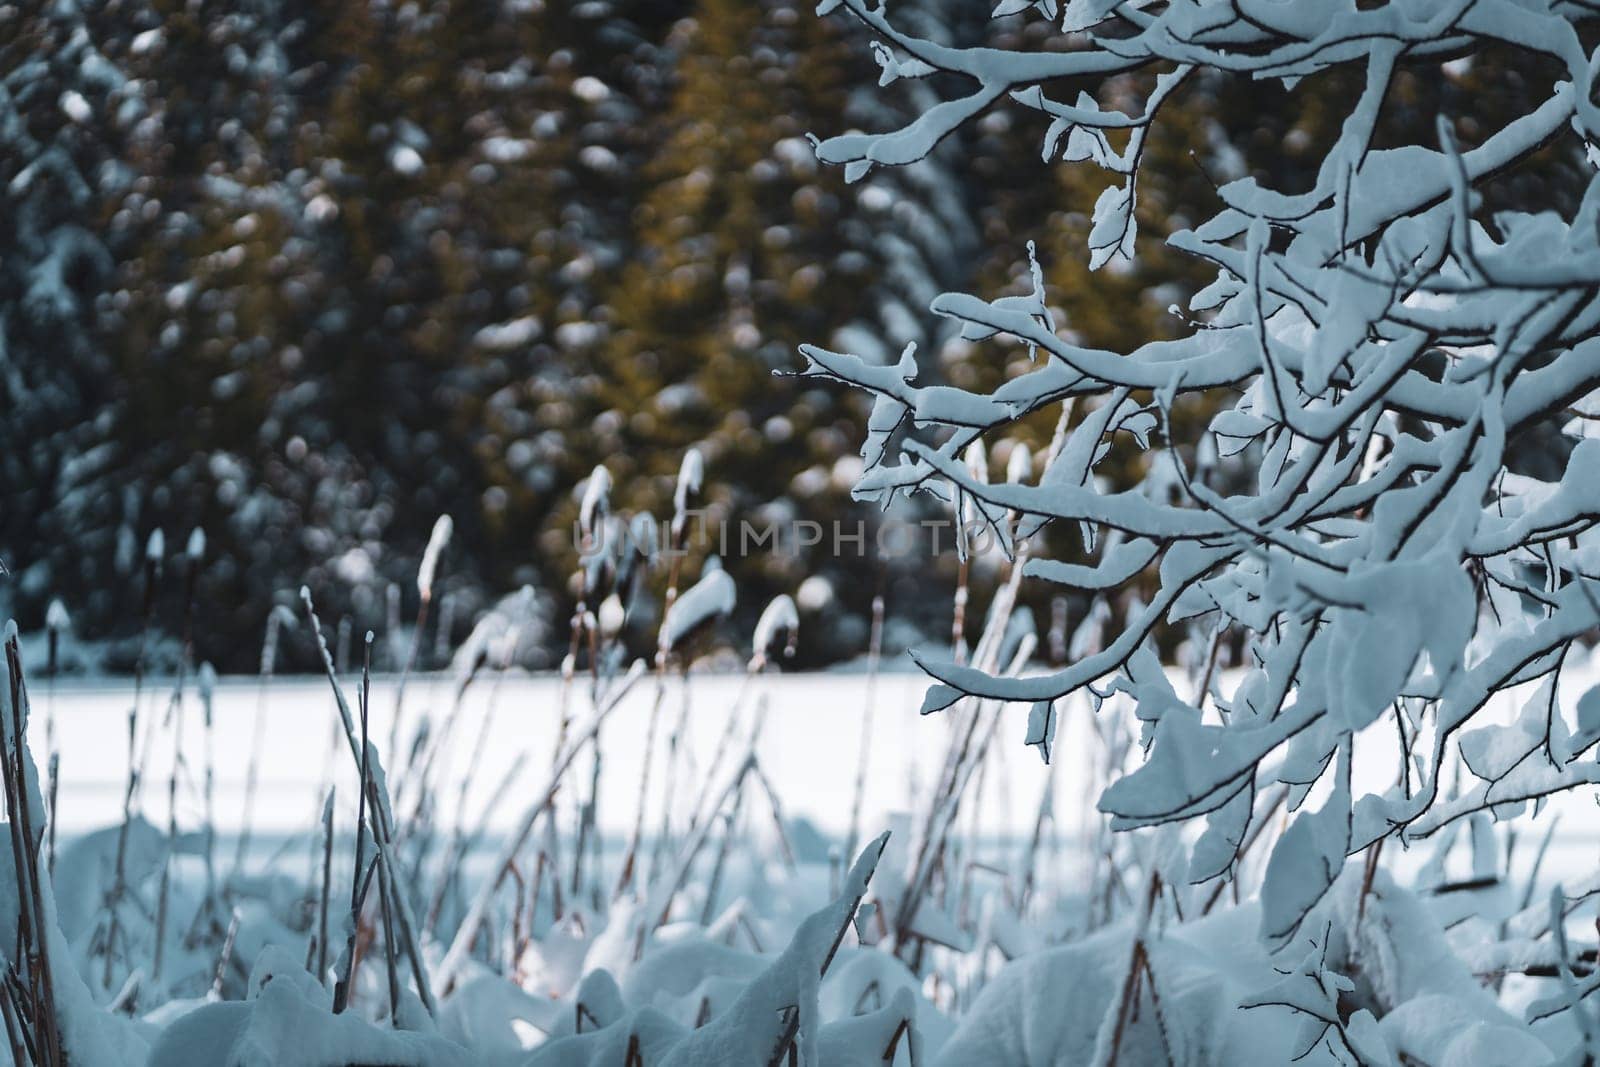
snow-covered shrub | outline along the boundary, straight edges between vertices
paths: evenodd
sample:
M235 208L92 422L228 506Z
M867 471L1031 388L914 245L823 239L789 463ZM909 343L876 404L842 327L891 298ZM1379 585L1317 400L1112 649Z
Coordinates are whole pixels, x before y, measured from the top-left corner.
M1358 95L1318 100L1345 115L1307 190L1279 190L1247 176L1218 187L1215 214L1167 243L1216 267L1214 281L1189 303L1184 335L1116 353L1077 345L1052 312L1037 268L1030 292L993 299L947 292L930 305L970 340L1009 337L1035 357L1035 368L986 392L928 383L911 345L894 365L805 345L806 374L847 382L874 397L857 497L885 502L918 492L947 493L988 521L1028 575L1100 598L1146 583L1102 648L1053 673L1032 676L920 657L935 679L922 710L935 713L972 698L1032 705L1027 741L1047 746L1058 702L1080 690L1133 698L1148 759L1105 789L1098 802L1119 830L1204 819L1166 875L1190 884L1223 877L1281 790L1297 813L1274 847L1261 896L1260 932L1272 947L1290 943L1352 854L1388 839L1420 839L1480 811L1506 815L1523 802L1600 778L1589 751L1600 738L1600 694L1584 696L1570 722L1557 691L1574 647L1599 621L1600 442L1592 436L1600 370L1600 180L1591 180L1575 212L1485 210L1483 190L1540 152L1594 157L1600 112L1592 97L1596 66L1580 35L1589 5L1498 0L1216 2L1115 0L999 4L996 17L1049 18L1060 30L1050 49L1013 50L936 43L902 29L892 4L825 0L821 13L842 9L881 39L885 81L942 75L946 97L899 130L838 135L816 143L817 155L858 180L876 167L914 163L984 110L1004 105L1048 119L1043 158L1097 166L1107 175L1087 245L1095 269L1134 255L1141 153L1167 102L1201 76L1298 82L1339 66L1365 74ZM1488 49L1511 49L1527 69L1549 64L1562 73L1522 114L1467 146L1443 114L1431 142L1385 147L1377 136L1401 64L1435 68ZM1034 484L986 483L961 461L969 446L1035 413L1058 411L1061 425ZM1157 659L1155 639L1173 629L1243 646L1246 671L1226 695L1208 668L1180 695ZM1120 431L1149 451L1143 485L1112 491L1095 470ZM1388 789L1357 796L1351 768L1374 737L1399 750ZM1081 530L1082 558L1029 558L1033 535L1052 522ZM1571 420L1564 459L1548 477L1525 459L1529 437ZM1512 725L1489 724L1481 713L1496 695L1542 678L1543 686ZM1221 408L1199 437L1176 433L1175 407ZM1457 751L1475 784L1451 787Z

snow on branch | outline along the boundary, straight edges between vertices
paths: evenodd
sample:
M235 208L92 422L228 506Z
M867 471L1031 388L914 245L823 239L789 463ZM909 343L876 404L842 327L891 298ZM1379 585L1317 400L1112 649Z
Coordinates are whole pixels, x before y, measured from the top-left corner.
M1359 6L1353 0L1073 1L1060 16L1063 48L1032 51L941 45L897 28L890 4L831 1L874 35L881 67L957 88L901 129L821 139L816 154L854 180L875 166L912 163L985 109L1010 104L1049 116L1042 156L1107 171L1088 241L1091 268L1136 252L1133 224L1145 136L1193 73L1292 82L1342 64L1366 75L1307 192L1282 192L1249 177L1221 186L1216 214L1167 243L1215 268L1214 280L1190 301L1187 335L1116 353L1084 346L1057 332L1037 276L1028 296L941 295L930 306L969 339L1008 338L1045 358L988 392L924 383L912 347L892 366L807 344L803 374L844 382L874 397L857 497L879 501L953 485L1009 546L1054 521L1082 530L1086 561L1028 559L1026 573L1107 602L1137 579L1156 579L1101 650L1048 675L1001 675L921 655L935 679L922 710L935 713L970 695L1041 708L1106 680L1135 699L1148 761L1105 791L1099 803L1121 829L1210 816L1195 881L1223 874L1272 780L1288 784L1296 807L1319 779L1333 785L1319 811L1301 811L1268 868L1269 940L1289 938L1350 853L1390 835L1425 836L1458 819L1597 780L1589 752L1600 738L1600 720L1566 724L1554 695L1569 650L1600 622L1600 442L1587 435L1600 393L1600 182L1593 177L1577 211L1485 212L1482 187L1551 146L1582 158L1600 138L1593 88L1599 60L1581 47L1578 23L1596 16L1591 4L1461 0ZM1519 116L1464 150L1442 117L1431 142L1379 148L1375 137L1398 66L1453 59L1493 45L1553 65L1565 75ZM1252 665L1232 696L1175 694L1149 650L1162 628L1200 623L1238 639ZM1061 404L1078 404L1071 428L1034 483L973 478L961 456L986 434ZM1396 728L1407 751L1387 793L1352 797L1348 767L1356 734ZM1095 474L1119 428L1149 453L1144 485L1108 489ZM1538 425L1567 426L1554 480L1528 475L1515 450ZM1499 692L1543 678L1552 695L1529 703L1515 726L1489 728L1473 720ZM1115 111L1082 87L1140 70L1143 102ZM1216 416L1196 439L1171 439L1173 406L1192 399ZM1442 773L1459 750L1477 786L1450 787ZM1037 17L1027 5L1001 4L996 15Z

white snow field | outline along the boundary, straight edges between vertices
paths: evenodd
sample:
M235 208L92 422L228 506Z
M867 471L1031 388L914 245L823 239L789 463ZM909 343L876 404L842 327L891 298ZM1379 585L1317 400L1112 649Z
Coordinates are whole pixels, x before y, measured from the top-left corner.
M668 687L669 722L688 693L693 742L684 749L703 765L740 696L747 711L764 700L766 720L760 745L764 769L791 814L841 837L849 820L866 690L860 674L764 675L752 683L737 675L695 675L686 687L675 678ZM526 764L514 788L531 791L551 762L559 722L562 684L558 676L527 676L475 682L457 708L452 677L425 675L407 682L404 737L409 741L425 708L457 717L445 780L456 781L490 702L496 705L483 755L471 778L466 809L476 813L519 756ZM278 677L267 688L255 825L263 834L302 833L319 807L329 772L348 788L339 815L354 820L354 773L337 715L325 678ZM63 679L53 696L60 741L61 834L71 834L120 821L127 764L126 720L133 692L127 683ZM906 810L916 781L935 773L948 736L948 719L916 715L926 676L899 673L879 675L871 738L872 770L865 783L864 824L879 825L891 812ZM605 768L598 811L601 828L612 835L626 833L634 817L654 687L643 683L631 691L603 727ZM215 802L218 832L238 831L260 686L254 678L223 678L215 689ZM1025 834L1031 827L1046 774L1035 754L1013 742L996 751L1008 761L1010 782L995 790L981 812L985 832ZM169 732L150 749L145 799L146 813L163 822L173 750ZM383 749L394 717L395 679L381 676L373 679L370 733ZM182 748L191 763L204 748L204 726L192 691L184 711ZM179 824L197 826L204 812L199 783L180 781ZM53 697L36 685L30 737L36 752L45 752L45 716ZM492 811L490 828L506 831L519 815L515 799ZM145 695L146 707L164 716L170 690L159 685ZM1062 738L1062 775L1074 778L1073 753L1085 749ZM438 798L443 821L453 820L459 796L448 789ZM1019 743L1027 715L1018 707L1010 721L1011 741ZM1081 805L1074 793L1059 800L1063 811Z
M429 923L430 866L405 864L434 1011L424 1008L402 955L390 988L382 955L362 960L345 1013L329 1012L348 903L356 774L325 679L220 679L211 691L216 890L207 890L203 704L192 688L172 709L170 678L146 684L140 718L155 725L137 805L150 824L167 825L174 731L182 729L173 863L156 828L134 824L129 957L153 937L164 868L172 874L163 964L113 968L113 983L61 1009L80 1061L174 1064L764 1064L792 1036L809 1064L1066 1065L1115 1062L1244 1065L1311 1063L1544 1064L1576 1037L1565 1014L1530 1029L1519 1021L1561 987L1537 940L1549 886L1595 891L1592 795L1563 795L1523 832L1533 838L1562 817L1546 852L1527 842L1505 862L1506 839L1482 819L1450 849L1438 837L1391 851L1367 888L1355 861L1313 912L1324 934L1376 961L1358 989L1323 988L1313 959L1286 977L1260 944L1261 910L1204 886L1169 889L1190 917L1151 919L1139 905L1144 868L1174 873L1161 838L1106 835L1091 802L1104 780L1102 731L1132 711L1126 696L1062 713L1051 769L1020 743L1028 715L1021 704L1003 710L975 825L962 821L969 892L930 903L913 923L923 947L897 956L882 933L904 884L930 784L961 720L955 713L917 716L924 675L695 675L666 682L663 722L690 708L675 785L680 811L701 791L730 708L765 709L757 757L785 820L795 863L786 863L761 790L750 790L739 843L717 864L722 890L706 905L708 862L675 895L661 891L674 856L654 856L638 895L611 892L637 808L655 684L647 675L604 722L597 819L607 843L578 896L524 898L548 836L518 856L519 873L484 921L495 933L467 959L450 953L459 907ZM433 826L454 825L464 779L468 823L487 810L486 835L459 869L468 900L548 774L565 684L557 676L480 677L457 702L455 678L423 675L407 681L401 739L405 748L425 715L442 735ZM123 682L65 680L33 689L30 745L42 753L51 716L60 750L57 903L63 950L96 988L115 833L85 834L121 823L131 686ZM874 701L860 843L893 830L856 922L847 921L854 892L834 854L851 821L863 709ZM337 789L328 983L315 981L321 799L330 780ZM263 708L252 852L243 873L231 873L258 707ZM1053 776L1052 825L1033 865L1036 895L1020 913L1014 904L1044 790ZM372 685L369 732L385 763L397 681L379 677ZM665 808L666 727L659 728L647 827ZM578 804L558 798L555 835L570 843ZM198 930L213 922L230 930L225 961ZM842 944L820 987L811 979L838 934ZM1371 995L1395 1003L1380 1021L1355 998ZM1129 867L1110 888L1099 848ZM1139 974L1135 1014L1121 1010L1130 973ZM479 761L467 772L468 754L491 707ZM495 806L489 797L523 757L523 768ZM675 854L696 836L679 821L672 828ZM1096 917L1100 892L1130 897ZM1247 863L1239 874L1247 896L1262 872ZM562 789L581 792L591 775L583 765ZM390 773L389 788L406 798L405 778ZM1338 1038L1324 1020L1344 1014Z
M700 674L668 681L665 710L669 722L688 704L687 776L696 787L734 707L747 716L764 707L759 757L788 818L807 822L837 846L849 827L867 702L873 701L860 826L875 833L916 809L950 743L954 720L943 714L919 716L917 709L930 681L924 674L886 670L869 683L861 673ZM219 678L213 701L215 830L224 839L241 830L257 712L263 708L253 829L265 841L253 855L265 863L284 836L309 832L329 783L337 787L339 820L355 820L354 771L325 678L287 675L262 684L254 677ZM460 811L498 835L514 828L524 796L544 783L556 742L564 683L554 674L519 674L476 681L457 702L458 678L426 673L406 682L402 740L408 747L424 717L435 725L456 719L436 760L445 787L433 802L436 822L452 824ZM126 679L64 678L52 685L35 685L29 739L35 753L47 752L47 720L54 714L60 751L58 832L66 838L120 823L128 766L127 717L134 691ZM1027 707L1013 704L1002 713L992 756L1005 773L988 782L974 817L984 839L1024 839L1034 828L1046 782L1058 779L1049 809L1070 840L1090 818L1101 777L1089 702L1077 701L1060 714L1051 770L1020 744L1027 722ZM598 825L607 836L625 836L635 819L654 687L641 683L628 692L603 726L604 764L597 807ZM1541 809L1541 820L1559 821L1544 872L1588 873L1587 865L1600 855L1600 824L1591 815L1593 794L1577 791L1554 795ZM141 805L147 819L164 824L169 814L166 792L175 754L170 727L154 742L142 738L152 714L165 718L171 690L158 678L142 697L141 748L148 748ZM198 699L191 690L171 725L181 727L185 772L179 776L177 815L180 829L198 830L205 818L202 769L193 764L207 744ZM1375 733L1354 773L1354 792L1383 792L1393 781L1393 735ZM369 730L387 765L397 678L380 674L372 679ZM1485 722L1508 722L1533 689L1529 685L1485 709ZM1587 671L1568 670L1561 701L1569 716L1590 684ZM1116 696L1100 716L1128 715L1132 701ZM464 773L490 707L486 737L470 775ZM648 809L659 814L664 786L658 770ZM571 699L581 703L585 682L578 680ZM456 786L466 779L465 808ZM352 697L359 679L344 680Z

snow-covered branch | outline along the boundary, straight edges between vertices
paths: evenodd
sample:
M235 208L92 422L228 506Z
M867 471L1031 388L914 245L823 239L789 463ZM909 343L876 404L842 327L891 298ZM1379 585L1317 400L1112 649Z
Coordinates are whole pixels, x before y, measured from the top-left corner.
M1213 846L1243 841L1264 785L1286 782L1296 807L1317 781L1335 779L1320 811L1300 813L1267 870L1274 940L1290 936L1350 853L1392 834L1426 835L1460 817L1597 780L1576 758L1600 739L1600 720L1566 724L1555 698L1531 702L1516 726L1480 726L1473 720L1499 694L1545 675L1553 691L1568 650L1600 623L1600 450L1592 417L1600 404L1600 179L1592 179L1575 213L1486 211L1483 188L1544 150L1592 157L1600 122L1591 94L1597 61L1579 43L1591 5L1474 0L1410 3L1078 0L1059 15L1060 49L1020 51L935 44L898 29L890 6L841 0L840 7L879 38L880 63L904 76L953 75L969 87L896 130L820 140L817 155L857 179L874 166L912 163L983 110L1006 101L1050 117L1043 158L1099 167L1113 180L1096 202L1088 246L1091 270L1135 251L1134 215L1145 135L1195 73L1293 82L1344 65L1366 75L1308 191L1280 191L1251 176L1221 186L1214 215L1168 244L1215 267L1214 280L1190 301L1187 335L1118 353L1081 345L1057 328L1036 267L1031 292L994 299L946 293L930 305L968 340L1013 340L1036 356L1034 369L984 393L927 381L910 346L896 365L804 345L805 374L842 381L875 398L856 496L879 501L954 485L1008 549L1053 521L1081 529L1084 560L1028 559L1026 573L1104 600L1142 579L1145 592L1101 650L1050 674L1015 676L919 657L936 680L922 710L938 712L966 696L1038 706L1112 678L1111 688L1133 696L1149 761L1105 791L1099 804L1124 829L1210 815ZM1494 46L1565 72L1519 116L1465 148L1442 115L1432 143L1379 147L1385 106L1400 64L1438 64ZM1229 697L1176 694L1150 651L1162 628L1199 621L1238 639L1252 665ZM1034 484L988 484L961 461L969 444L1060 403L1077 403L1075 423ZM1351 796L1348 767L1355 736L1393 715L1412 757L1384 795ZM1147 478L1134 488L1113 488L1095 473L1119 430L1147 453ZM1565 424L1567 439L1542 466L1565 468L1555 479L1532 476L1520 450L1532 432ZM1173 439L1171 413L1180 402L1215 414L1199 438ZM1115 111L1082 85L1114 78L1123 103L1130 80L1146 88L1138 105ZM1457 747L1480 784L1456 793L1440 780ZM1197 881L1223 872L1227 858L1195 864Z

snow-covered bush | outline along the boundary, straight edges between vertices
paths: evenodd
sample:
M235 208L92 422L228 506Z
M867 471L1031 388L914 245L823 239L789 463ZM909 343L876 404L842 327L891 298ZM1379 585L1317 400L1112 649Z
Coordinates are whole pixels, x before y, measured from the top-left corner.
M947 492L988 521L1028 575L1105 600L1141 581L1147 599L1121 599L1120 621L1098 650L1049 675L1021 675L920 656L934 678L924 714L974 699L1032 705L1027 742L1048 747L1058 701L1081 691L1132 696L1148 758L1103 791L1099 803L1119 830L1205 819L1166 875L1191 885L1227 875L1254 825L1286 799L1298 813L1275 845L1261 894L1260 932L1271 947L1289 944L1352 854L1391 839L1421 839L1479 811L1505 816L1523 803L1600 777L1589 751L1600 738L1600 692L1563 711L1557 688L1574 649L1600 620L1600 443L1592 436L1600 393L1600 179L1591 180L1576 211L1487 211L1483 191L1510 169L1561 153L1594 159L1600 112L1593 98L1597 64L1580 35L1591 5L1540 0L1275 0L1081 0L999 4L995 16L1051 20L1050 48L1016 51L935 43L901 29L892 4L828 0L881 38L884 79L931 78L947 95L900 130L837 135L817 142L817 155L857 180L876 167L914 163L980 113L1003 105L1041 116L1044 160L1101 167L1108 183L1094 206L1088 253L1096 269L1134 255L1141 155L1166 103L1203 76L1296 82L1342 66L1365 75L1352 99L1318 98L1345 115L1308 188L1284 191L1247 176L1218 187L1216 212L1168 244L1215 267L1215 280L1189 303L1184 335L1120 353L1081 347L1053 314L1036 267L1031 292L994 299L948 292L930 305L970 340L1011 339L1035 357L1035 368L984 393L926 381L913 346L893 365L806 345L806 374L849 382L875 398L856 496L886 503L903 494ZM1378 137L1401 65L1438 69L1493 49L1563 72L1521 115L1465 144L1451 116L1439 115L1431 142L1386 147ZM967 448L1033 414L1059 412L1059 428L1035 484L987 483L962 463ZM1181 696L1157 659L1156 640L1183 631L1214 652ZM1095 471L1119 430L1149 449L1143 484L1113 491ZM1548 478L1525 460L1530 436L1563 424L1575 441ZM1081 530L1081 558L1029 558L1035 535L1049 522ZM1509 726L1481 714L1497 695L1540 679L1544 684ZM1352 765L1382 757L1394 768L1388 789L1356 796ZM1240 644L1246 670L1226 695L1213 668L1217 643ZM1182 435L1177 409L1216 411L1203 435ZM1452 785L1457 753L1475 782Z

